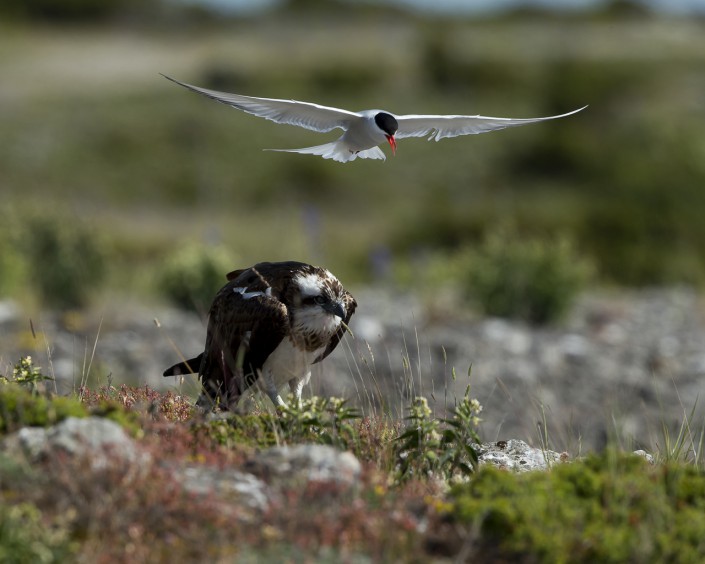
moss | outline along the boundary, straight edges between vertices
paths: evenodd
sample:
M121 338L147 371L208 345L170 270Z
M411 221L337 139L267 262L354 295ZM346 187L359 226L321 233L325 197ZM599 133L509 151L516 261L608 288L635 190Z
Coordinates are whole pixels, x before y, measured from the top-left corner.
M22 387L10 383L0 387L0 433L8 433L24 426L47 426L52 425L68 417L86 417L88 412L78 399L67 397L55 397L50 399L44 396L34 395Z
M470 483L457 486L450 492L453 503L450 519L480 534L474 548L478 557L490 553L498 558L523 562L646 562L661 561L700 562L705 557L705 474L698 467L672 464L654 467L634 456L607 452L573 464L556 466L551 472L515 475L492 468L483 468Z
M134 436L138 435L141 431L141 424L139 414L128 410L115 401L103 400L94 406L88 407L77 397L65 396L48 396L32 394L29 390L14 384L6 384L0 387L0 434L10 433L24 426L45 427L53 425L69 417L76 417L81 418L93 415L109 419L117 423Z
M138 413L126 409L116 401L108 400L102 400L95 406L90 409L90 414L96 416L108 419L118 424L135 437L142 432L142 427Z
M33 562L44 563L65 561L75 553L76 545L70 539L67 526L59 520L52 523L47 523L39 509L30 503L24 503L6 506L3 502L0 506L0 562Z
M237 445L251 447L264 448L277 444L277 437L274 430L277 424L273 416L268 414L256 415L247 414L240 416L215 420L193 426L194 433L199 439L203 437L211 440L220 445L231 448Z

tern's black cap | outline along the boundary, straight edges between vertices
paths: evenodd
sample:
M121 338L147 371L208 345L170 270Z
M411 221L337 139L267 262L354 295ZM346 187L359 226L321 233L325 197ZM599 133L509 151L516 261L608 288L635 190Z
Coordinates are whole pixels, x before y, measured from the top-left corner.
M398 128L398 123L396 119L390 114L384 112L380 112L375 115L375 122L378 127L383 131L389 135L393 136L396 132Z

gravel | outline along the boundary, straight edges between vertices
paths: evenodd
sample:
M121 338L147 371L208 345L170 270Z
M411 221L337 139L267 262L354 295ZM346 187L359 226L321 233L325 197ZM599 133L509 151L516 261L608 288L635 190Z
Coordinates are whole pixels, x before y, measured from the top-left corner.
M412 295L377 289L358 289L354 292L360 306L350 326L355 338L348 336L331 357L313 369L312 394L345 396L369 413L402 413L412 394L426 395L439 416L447 412L471 383L471 394L483 404L481 435L487 441L517 439L575 453L598 449L614 439L625 448L664 448L663 426L674 435L685 420L692 419L694 435L704 427L698 398L705 395L705 311L699 294L685 287L624 292L592 293L582 296L563 323L537 328L518 321L474 316L466 312L442 313ZM197 396L196 378L162 378L162 370L181 359L200 353L205 337L205 320L192 313L135 303L109 305L98 311L67 315L44 315L32 320L33 334L27 317L16 304L0 301L0 373L8 376L21 355L32 354L45 373L56 375L58 390L67 392L87 380L92 386L125 382L163 389L175 388Z

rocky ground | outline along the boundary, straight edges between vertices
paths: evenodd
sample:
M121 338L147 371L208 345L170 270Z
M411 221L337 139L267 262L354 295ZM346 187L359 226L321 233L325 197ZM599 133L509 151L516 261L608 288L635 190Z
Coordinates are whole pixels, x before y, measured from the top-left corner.
M440 413L465 393L470 365L472 393L484 405L482 431L483 440L522 439L537 445L547 436L551 448L577 453L598 448L615 436L625 448L645 446L649 451L663 446L662 429L664 424L674 432L693 411L694 433L703 428L703 412L697 399L705 394L705 311L698 293L687 289L662 289L623 293L595 293L583 295L565 321L549 327L532 327L520 322L440 312L414 297L375 289L355 291L360 306L351 326L355 338L348 337L339 349L313 372L312 393L345 396L368 412L387 410L399 415L413 393L427 396ZM60 390L74 389L90 376L91 385L126 382L144 384L161 389L176 387L195 396L195 380L162 379L161 371L180 358L198 353L205 337L204 321L193 314L141 304L123 304L84 314L38 316L31 321L13 303L0 303L0 373L8 372L21 354L32 354L45 373L55 374Z
M31 464L67 456L85 461L89 464L88 471L100 471L112 466L122 467L129 479L133 473L145 473L147 468L155 463L163 466L181 485L184 491L197 495L206 496L215 493L221 498L236 498L240 504L252 510L263 512L288 488L300 487L302 483L332 483L347 488L360 485L362 465L351 452L342 452L328 445L310 444L274 447L255 451L241 468L220 468L194 463L181 463L158 461L115 422L99 417L76 418L70 417L55 425L48 427L25 427L0 439L0 453ZM522 441L512 440L505 442L475 445L480 466L486 464L518 472L547 469L551 465L566 461L567 457L555 452L531 447Z

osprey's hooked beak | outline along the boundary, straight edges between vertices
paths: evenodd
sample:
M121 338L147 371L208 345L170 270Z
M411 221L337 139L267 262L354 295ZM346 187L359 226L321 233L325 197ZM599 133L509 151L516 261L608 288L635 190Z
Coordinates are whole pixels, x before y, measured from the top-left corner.
M341 303L337 301L332 301L323 305L322 308L326 311L342 319L344 319L346 315L346 311Z
M386 137L392 149L393 155L397 154L396 153L396 146L397 148L395 136L391 135L387 135Z

